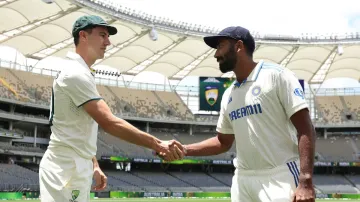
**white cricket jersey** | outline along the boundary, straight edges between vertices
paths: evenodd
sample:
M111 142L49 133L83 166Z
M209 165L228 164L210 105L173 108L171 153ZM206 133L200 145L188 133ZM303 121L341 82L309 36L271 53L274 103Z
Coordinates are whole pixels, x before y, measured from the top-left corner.
M69 52L66 57L69 58L62 63L63 68L53 83L53 90L50 108L50 122L52 134L51 135L48 149L58 150L60 148L65 150L69 149L75 151L80 156L84 158L89 159L96 155L97 147L97 139L98 125L90 115L86 112L82 106L86 103L92 100L99 100L101 98L96 88L94 74L84 61L81 56L75 53Z
M225 91L221 103L221 109L216 131L223 134L234 134L236 143L237 156L234 160L234 167L242 169L252 169L250 170L273 168L299 158L297 136L297 132L290 119L293 114L300 110L308 107L299 81L291 71L276 64L271 64L260 61L246 80L240 84L237 81Z

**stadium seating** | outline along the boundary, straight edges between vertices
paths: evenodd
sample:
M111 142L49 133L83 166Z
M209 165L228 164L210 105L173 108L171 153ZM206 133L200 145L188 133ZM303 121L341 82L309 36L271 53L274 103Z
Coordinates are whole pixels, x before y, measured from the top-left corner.
M203 191L207 191L212 192L222 191L227 192L225 191L230 191L230 188L226 185L220 181L204 173L181 172L180 172L169 172L170 175L175 177L180 180L185 182L195 187L197 187Z
M186 106L178 95L174 92L168 92L152 91L110 86L98 85L97 86L100 95L101 95L111 108L114 114L125 116L162 119L183 120L194 120L194 116L190 110ZM40 104L49 106L50 100L53 77L23 71L4 68L0 68L1 79L10 85L0 85L1 97L16 100Z
M325 122L334 123L343 123L349 121L360 121L360 96L317 96L315 100L317 104L317 108L320 112L320 116ZM351 116L350 120L347 116L348 115L352 115Z
M360 189L360 175L346 175L346 177L350 180L351 180L352 183L359 189Z
M354 119L360 120L360 96L343 96L344 100L349 110L350 114L352 114Z
M344 177L337 175L330 176L326 175L315 175L314 178L314 183L316 187L324 193L357 193L357 190L352 186L350 182L345 179Z
M319 137L316 141L316 151L321 155L323 159L321 160L334 161L352 161L356 160L355 156L356 148L354 148L355 144L352 139L353 138L345 137L332 137L328 139L320 138ZM353 141L354 144L352 144Z
M169 190L174 192L178 192L197 191L201 191L199 188L180 180L172 175L168 175L162 172L154 172L136 171L138 172L133 172L133 174L142 178L146 178L147 179L151 182L156 183L164 187L168 187Z
M233 173L210 173L211 176L215 179L222 182L224 184L228 186L231 186L232 183Z
M161 101L167 105L171 110L175 112L175 113L172 115L180 118L180 120L192 120L195 118L190 110L181 99L178 94L169 92L157 91L155 93L159 98L160 102Z
M19 146L12 146L11 144L4 142L0 142L0 150L3 150L8 152L21 151L27 152L40 153L44 153L44 150L41 149L37 147L33 147Z
M31 73L23 71L16 71L12 70L13 74L16 74L17 80L18 78L18 83L23 83L25 87L25 90L27 90L31 96L36 102L36 103L44 105L48 105L50 100L53 81L53 77L47 76L39 76L39 74Z
M326 122L330 122L341 123L345 121L346 121L344 114L345 110L342 102L341 101L339 96L318 96L317 95L316 100L318 104L318 108L322 113L322 117Z
M114 113L123 116L141 117L148 118L178 120L194 120L212 122L217 122L217 116L194 115L182 100L179 95L175 92L153 91L101 85L97 85L100 94L111 108ZM5 68L0 68L0 73L3 85L0 85L0 96L4 98L40 104L49 106L53 77L24 71ZM325 122L334 123L342 123L350 120L346 115L352 114L352 120L360 121L360 96L316 96L315 100L316 106L319 111L320 115Z
M34 190L34 191L38 190L39 179L37 173L17 165L13 164L0 164L0 189L2 185L4 189L9 189L6 191L25 190Z
M2 81L6 83L6 85L0 85L1 91L1 97L9 99L24 101L29 102L33 102L35 101L34 96L31 95L27 90L27 88L25 84L19 81L15 74L19 71L2 68L0 68L0 73Z
M107 171L106 174L112 178L118 179L115 181L114 179L114 184L112 184L112 187L122 187L122 189L133 190L135 189L145 191L161 191L166 189L165 187L150 181L145 178L142 178L129 172L119 171ZM130 187L126 186L126 184L130 184L131 186Z

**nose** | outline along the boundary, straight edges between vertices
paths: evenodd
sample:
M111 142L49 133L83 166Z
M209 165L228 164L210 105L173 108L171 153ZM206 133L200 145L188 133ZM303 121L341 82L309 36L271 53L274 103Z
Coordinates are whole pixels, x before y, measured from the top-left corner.
M216 49L214 56L214 58L218 59L220 57L220 53L219 49Z
M217 48L214 55L215 58L218 58L220 56L219 51Z
M111 43L109 39L109 37L106 37L105 41L104 42L105 46L107 46L111 45Z

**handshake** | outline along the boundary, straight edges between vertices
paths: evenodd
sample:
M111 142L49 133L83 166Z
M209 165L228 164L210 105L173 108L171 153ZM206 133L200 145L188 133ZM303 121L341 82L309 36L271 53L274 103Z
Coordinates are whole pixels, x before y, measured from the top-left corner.
M171 161L183 159L186 154L186 147L179 142L175 140L171 140L169 141L160 141L157 146L156 153L156 155L163 159L167 161Z

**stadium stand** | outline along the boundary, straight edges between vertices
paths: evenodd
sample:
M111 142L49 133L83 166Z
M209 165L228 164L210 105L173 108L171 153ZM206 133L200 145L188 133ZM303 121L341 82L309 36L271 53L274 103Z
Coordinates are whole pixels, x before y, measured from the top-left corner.
M353 115L353 118L356 120L360 120L360 96L344 96L343 98L345 103L349 110L349 113Z
M355 156L354 155L357 151L357 146L356 148L355 143L352 138L348 137L332 137L328 139L320 138L318 138L316 142L316 151L322 156L323 160L332 161L352 161L357 160ZM333 149L335 148L342 148L340 149Z
M164 187L169 187L167 188L171 191L178 192L197 191L201 191L201 189L183 180L181 180L174 176L169 174L165 174L164 172L151 172L141 171L139 172L133 172L134 174L135 175L148 180L154 183L157 183Z
M345 121L346 121L344 112L345 110L343 105L341 101L339 96L317 96L316 99L319 105L319 111L320 109L323 115L322 118L327 122L341 123Z
M225 192L230 190L230 188L221 182L210 176L203 173L182 172L169 172L170 175L193 186L198 188L203 191L214 192Z
M0 188L2 190L8 191L23 190L39 190L38 186L39 182L38 175L37 173L17 165L13 164L0 164L0 183L1 181Z
M100 94L112 109L115 114L138 117L162 119L183 120L194 120L194 116L190 110L186 106L176 92L160 92L134 89L130 89L122 87L118 87L99 85L97 87ZM1 78L7 83L8 83L12 90L1 85L0 89L2 93L2 97L10 99L35 103L43 105L49 105L50 101L53 77L23 71L4 68L0 68Z
M360 176L358 175L359 176L353 175L346 175L347 179L350 179L353 184L358 188L356 189L360 189Z
M359 193L357 189L345 178L341 176L335 175L328 176L320 175L315 175L314 178L314 182L316 187L324 193Z

